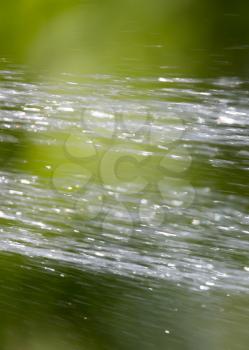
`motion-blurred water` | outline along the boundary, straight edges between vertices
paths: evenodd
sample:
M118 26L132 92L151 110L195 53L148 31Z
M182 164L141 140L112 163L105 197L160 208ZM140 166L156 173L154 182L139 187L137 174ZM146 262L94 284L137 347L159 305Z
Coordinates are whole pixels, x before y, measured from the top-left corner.
M1 201L0 215L1 225L1 270L0 305L2 322L1 339L2 349L53 349L60 346L64 349L199 349L246 349L248 342L249 243L248 186L249 157L248 80L236 77L226 77L207 79L178 75L169 67L163 68L161 76L136 77L112 75L84 75L62 74L55 79L44 76L29 79L26 68L5 62L2 66L0 83ZM112 174L107 168L114 154L118 154L117 183L113 183ZM125 185L132 185L138 177L140 183L146 179L146 185L130 194ZM79 168L91 174L91 179L82 186ZM61 170L64 163L66 171Z

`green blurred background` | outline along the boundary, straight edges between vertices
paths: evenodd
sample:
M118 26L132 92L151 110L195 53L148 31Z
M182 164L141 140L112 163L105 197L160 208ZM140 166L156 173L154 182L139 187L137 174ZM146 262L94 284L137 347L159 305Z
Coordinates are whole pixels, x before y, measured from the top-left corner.
M16 61L30 64L54 72L64 71L87 72L117 72L126 74L150 74L159 70L161 66L175 66L183 72L205 76L222 75L248 75L248 38L249 34L248 21L249 5L247 1L213 0L104 0L83 1L78 0L11 0L6 2L1 1L0 10L0 30L1 54L12 57Z

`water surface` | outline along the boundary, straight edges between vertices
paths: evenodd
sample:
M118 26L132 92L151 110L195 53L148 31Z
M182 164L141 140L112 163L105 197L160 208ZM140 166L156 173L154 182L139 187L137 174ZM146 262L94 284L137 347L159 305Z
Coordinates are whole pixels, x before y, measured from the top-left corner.
M165 67L160 75L140 77L111 74L63 74L54 78L43 73L38 77L29 74L26 67L7 62L2 64L0 83L0 157L1 206L0 210L1 230L0 254L1 268L0 306L3 323L0 336L4 349L39 349L61 347L65 349L185 349L246 349L248 341L249 302L248 213L249 130L248 107L248 80L235 76L223 76L216 78L198 78L175 73L174 69Z

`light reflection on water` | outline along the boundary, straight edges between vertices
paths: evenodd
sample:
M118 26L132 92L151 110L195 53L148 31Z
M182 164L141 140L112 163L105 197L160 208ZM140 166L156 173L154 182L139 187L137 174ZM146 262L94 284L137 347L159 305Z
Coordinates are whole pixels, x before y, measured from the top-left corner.
M55 273L61 264L99 277L94 274L121 276L116 278L130 279L155 287L168 282L173 288L182 288L176 300L181 301L181 293L214 293L248 295L249 283L248 236L249 232L248 199L248 82L237 78L201 79L168 76L143 78L94 75L80 77L64 73L59 80L33 82L25 80L22 68L1 70L0 96L1 121L1 170L0 174L1 192L1 239L0 248L3 253L16 253L42 263L46 273ZM125 143L134 154L150 158L150 163L141 168L150 184L147 189L129 195L121 190L101 182L100 163L104 153L113 146ZM72 143L68 151L66 143L71 134L72 140L76 139L76 133L83 131L93 145L95 158L86 164L94 175L82 192L66 193L58 191L52 180L55 168L65 162L74 165L85 164L84 159L77 158L73 152L82 151L81 146ZM194 192L194 197L186 207L177 204L182 195L176 191L174 198L162 203L157 185L164 175L187 180ZM184 168L176 151L175 145L180 145L191 156L191 164ZM176 161L168 170L157 169L158 161L166 154L170 154L170 159ZM138 294L139 313L152 312L152 306L144 305L149 299ZM136 302L136 290L126 286L123 290L134 295L128 303L129 315ZM144 221L139 216L139 203L146 204ZM84 214L90 205L95 214L88 221ZM164 210L146 220L154 206ZM153 348L156 335L152 331L153 337L144 346L149 349ZM130 315L126 338L130 339L133 319ZM164 295L156 295L157 309L164 301ZM196 311L191 310L192 300L183 314L194 313L197 324ZM144 329L157 324L151 315ZM164 336L169 336L173 330L165 328L161 331ZM176 335L176 343L169 343L176 350L181 342ZM125 312L124 305L119 305L117 311L120 315ZM180 163L180 175L176 175L177 171L177 158ZM208 308L199 295L201 308ZM213 314L206 317L206 323L211 322ZM158 348L163 348L164 341L159 340ZM217 302L214 296L214 303L209 307L213 310ZM61 279L65 276L65 272L58 272ZM236 327L238 314L234 310ZM119 326L126 322L121 317ZM162 322L163 317L161 313L158 322ZM196 347L189 341L189 348ZM184 185L183 192L189 189Z

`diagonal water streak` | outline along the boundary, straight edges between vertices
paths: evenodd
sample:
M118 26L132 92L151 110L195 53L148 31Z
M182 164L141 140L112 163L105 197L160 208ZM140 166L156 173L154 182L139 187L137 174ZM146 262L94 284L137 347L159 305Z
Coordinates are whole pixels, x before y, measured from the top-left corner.
M63 75L60 81L47 83L25 82L21 71L1 70L0 96L2 143L5 148L13 148L13 152L3 157L1 180L1 205L0 218L2 222L0 250L58 260L87 269L124 275L147 276L169 280L196 289L203 285L205 290L219 288L248 291L248 227L247 216L248 200L244 194L248 192L248 131L247 82L233 78L198 80L186 78L123 78L112 76L86 76L78 77ZM127 238L121 235L130 227L126 217L121 217L115 203L121 201L127 208L136 209L139 200L149 193L127 196L110 188L104 191L104 195L108 199L105 203L105 212L111 213L103 230L103 216L97 216L89 221L84 221L77 212L75 205L79 195L64 196L57 193L50 183L52 154L41 159L30 159L30 149L44 147L54 153L57 164L64 156L63 143L72 128L83 129L94 141L96 152L104 152L110 143L124 141L138 154L137 145L141 145L146 155L156 159L166 152L174 152L171 143L166 142L170 135L181 135L181 145L185 147L193 158L193 169L187 175L196 189L196 201L188 208L166 208L166 217L164 223L156 222L151 226L132 216L134 224ZM105 132L108 116L117 116L115 135ZM104 190L102 184L95 180L88 188L96 196ZM161 132L167 131L166 139L146 137L155 127ZM154 186L148 190L154 200L159 196ZM90 123L84 123L84 112L91 115ZM149 176L158 180L158 174L153 172L151 165ZM226 179L227 171L234 176L231 180ZM184 122L180 126L175 122L179 119ZM62 155L57 153L57 149L61 150ZM93 210L99 209L97 203Z

